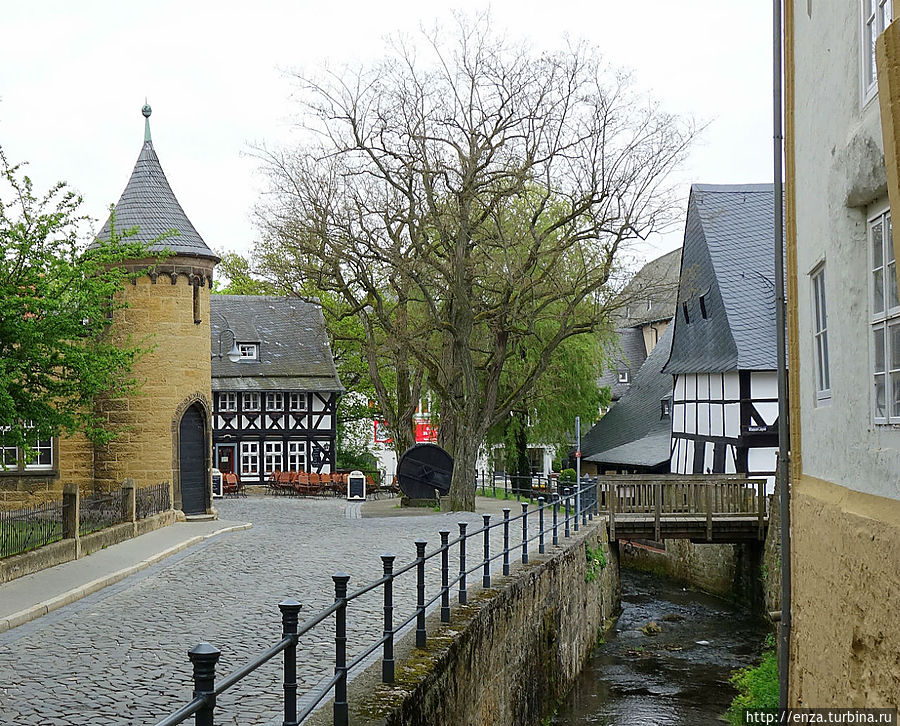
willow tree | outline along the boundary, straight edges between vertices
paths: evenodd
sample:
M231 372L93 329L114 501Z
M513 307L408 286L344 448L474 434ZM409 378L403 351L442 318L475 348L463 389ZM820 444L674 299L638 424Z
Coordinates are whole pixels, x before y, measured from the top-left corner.
M395 39L381 63L316 78L298 77L302 142L293 148L262 151L272 185L259 214L268 249L291 249L297 275L339 295L361 321L370 345L370 365L388 345L400 376L424 372L427 386L440 398L440 441L456 460L450 495L453 508L474 509L474 471L477 452L489 429L518 407L539 381L564 340L608 326L620 251L670 221L674 198L665 179L683 156L694 129L632 91L626 77L605 65L593 49L582 44L539 54L494 34L485 18L458 21L454 32L424 32L418 40ZM533 353L511 387L502 385L504 370L524 346Z

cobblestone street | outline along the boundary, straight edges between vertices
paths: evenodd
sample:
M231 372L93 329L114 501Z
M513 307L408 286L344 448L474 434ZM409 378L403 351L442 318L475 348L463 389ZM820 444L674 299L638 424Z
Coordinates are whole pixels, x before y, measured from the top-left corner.
M192 687L187 650L204 640L222 649L217 675L226 675L280 639L281 620L277 602L291 596L302 602L301 622L334 601L331 575L342 569L350 575L350 591L381 577L381 553L395 553L397 568L415 559L415 539L427 539L429 553L440 545L439 530L448 529L455 538L458 521L468 520L470 531L482 525L478 513L358 519L360 506L334 500L254 497L217 502L222 519L253 522L252 529L216 537L76 603L0 635L0 725L5 726L76 726L101 723L116 726L149 726L190 700ZM220 697L217 723L264 724L277 721L282 707L281 656ZM316 684L333 669L333 622L331 618L304 638L298 648L301 693ZM381 589L377 589L348 609L349 657L382 635ZM415 576L411 573L395 582L395 623L406 619L414 610ZM429 561L427 599L437 592L439 558ZM482 559L480 539L469 542L469 568ZM495 529L491 552L500 551L502 528ZM458 570L458 553L451 549L451 579ZM481 581L480 572L469 575L470 588ZM521 542L520 522L510 543ZM513 516L522 510L512 501Z

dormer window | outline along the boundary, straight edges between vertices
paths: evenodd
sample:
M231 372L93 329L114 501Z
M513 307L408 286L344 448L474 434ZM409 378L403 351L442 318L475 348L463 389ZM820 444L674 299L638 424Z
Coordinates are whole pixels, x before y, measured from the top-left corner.
M239 360L259 360L259 343L238 343L238 347L240 354Z
M661 398L660 405L661 403L661 418L668 418L671 413L671 400L669 397Z
M683 301L682 306L682 310L685 322L685 323L689 324L690 320L687 303Z
M650 311L652 308L652 301L653 300L649 299L647 301L647 311Z
M618 373L618 383L629 383L630 379L629 370L619 370Z
M699 304L701 315L703 319L707 319L708 317L707 309L706 304L706 294L699 296Z

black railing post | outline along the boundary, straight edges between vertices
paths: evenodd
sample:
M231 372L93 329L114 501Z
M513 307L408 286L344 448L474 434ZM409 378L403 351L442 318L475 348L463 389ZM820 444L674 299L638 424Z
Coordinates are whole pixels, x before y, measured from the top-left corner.
M557 493L553 493L552 517L553 521L552 534L552 544L557 547L558 544L558 525L557 521L559 502L559 497Z
M582 480L579 484L581 494L579 498L581 503L580 502L581 516L581 522L582 526L586 526L587 522L587 511L588 507L586 507L584 502L585 492L584 482Z
M539 554L545 554L544 529L544 514L545 498L541 495L538 499L539 513Z
M466 576L466 534L467 522L458 522L460 540L459 555L459 587L458 600L460 604L465 605L467 601Z
M588 500L589 502L587 510L588 520L593 522L596 497L596 488L592 483L588 486L592 488L592 493Z
M217 648L203 641L188 652L188 656L193 666L193 673L194 687L193 698L204 696L205 702L202 708L195 714L195 726L214 726L214 710L216 701L214 693L215 685L215 668L221 654Z
M393 567L395 555L381 555L383 566L383 574L385 578L384 587L384 637L382 665L382 683L394 683L395 670L393 632L392 618L393 612Z
M509 532L510 508L503 508L504 526L504 531L503 536L504 540L503 557L503 575L508 576L510 572L509 555Z
M449 545L448 543L450 530L442 530L439 532L441 540L441 622L446 623L450 623L449 586Z
M346 600L349 577L346 573L340 572L332 576L335 588L335 602L339 604L338 608L335 612L335 675L339 676L335 685L333 709L333 726L348 726L347 679L346 654Z
M482 514L484 527L483 544L484 555L483 572L483 588L491 588L490 567L490 547L489 543L490 529L489 531L491 515L487 514Z
M296 650L299 612L302 606L296 599L287 599L278 604L282 614L283 638L293 635L292 642L284 651L284 715L283 726L297 726L297 667Z
M564 490L565 502L564 536L567 538L570 536L570 490L567 486Z
M417 604L416 627L416 648L425 648L427 639L425 624L425 550L427 542L423 540L417 540L415 543L417 554Z
M523 539L522 544L522 551L521 560L523 564L528 563L528 530L527 525L528 503L524 502L522 504L522 535Z

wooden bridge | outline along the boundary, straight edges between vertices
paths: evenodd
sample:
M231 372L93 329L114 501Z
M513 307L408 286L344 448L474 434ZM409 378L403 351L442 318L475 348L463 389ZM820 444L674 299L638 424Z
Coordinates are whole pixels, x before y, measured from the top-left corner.
M768 522L767 497L765 493L765 479L751 479L743 475L608 475L598 477L599 511L608 516L609 541L624 539L645 539L659 541L666 539L687 539L699 543L737 543L764 539Z

